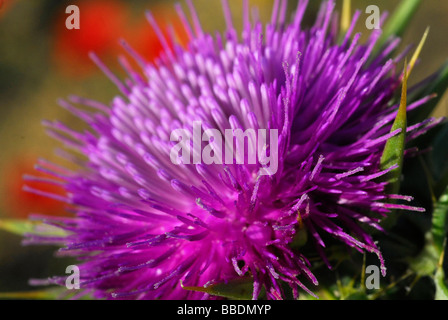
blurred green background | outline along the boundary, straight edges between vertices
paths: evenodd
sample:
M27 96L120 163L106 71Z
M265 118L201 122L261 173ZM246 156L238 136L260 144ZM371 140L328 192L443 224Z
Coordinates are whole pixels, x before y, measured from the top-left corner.
M150 60L157 56L159 47L144 16L144 11L149 8L162 25L173 24L175 14L173 1L131 0L86 0L82 1L48 0L0 0L0 109L0 218L24 218L30 213L58 214L62 209L59 203L21 191L23 184L21 175L34 173L33 166L39 157L67 165L52 153L60 144L47 136L41 123L42 119L59 120L75 127L83 125L69 113L57 105L56 100L74 94L108 103L118 91L87 57L87 52L92 49L122 77L122 72L116 66L116 56L125 53L118 44L118 38L125 38L135 48ZM54 248L42 246L22 247L20 238L0 230L0 292L24 290L29 290L28 278L43 278L64 272L69 260L52 258ZM414 71L411 80L412 84L421 80L433 72L447 60L448 52L447 28L448 1L424 0L405 35L403 44L418 43L426 27L431 26L429 37L421 55L421 61ZM204 28L208 31L223 31L225 27L221 9L221 2L217 0L193 0ZM81 15L81 30L69 30L65 29L66 7L71 4L79 5ZM377 4L381 11L393 11L399 1L389 0L376 1L353 0L352 7L364 11L367 5ZM271 13L273 0L251 0L250 4L258 6L261 19L267 22ZM242 2L238 0L229 0L236 26L240 28ZM311 0L305 23L311 24L320 1ZM448 115L448 100L445 95L435 112L437 116ZM366 35L370 34L363 24L368 15L363 13L356 29ZM296 1L289 1L289 8L293 11ZM337 0L337 6L341 7L342 0Z

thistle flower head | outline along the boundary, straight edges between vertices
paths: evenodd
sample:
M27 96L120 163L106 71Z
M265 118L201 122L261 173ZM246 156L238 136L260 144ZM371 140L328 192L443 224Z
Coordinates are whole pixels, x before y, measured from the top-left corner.
M213 297L206 293L188 290L182 287L201 287L245 277L253 281L253 299L258 298L262 289L270 300L284 297L283 283L288 284L296 298L300 288L311 293L309 285L318 283L305 256L290 246L298 232L306 231L321 257L330 266L325 254L324 233L361 252L373 252L379 257L383 274L386 270L379 248L362 226L368 226L381 230L379 222L392 208L414 209L388 202L389 197L408 199L397 195L387 195L382 177L395 167L381 170L380 161L387 139L400 132L390 130L399 106L388 105L401 85L399 59L386 58L399 42L392 38L376 56L372 52L381 32L374 29L366 43L360 43L360 35L351 33L360 14L356 13L344 37L338 41L339 28L333 1L324 2L311 29L301 27L308 1L300 1L290 21L286 18L286 1L275 1L270 22L265 25L249 19L248 1L244 1L244 20L241 36L233 26L230 11L224 0L224 13L227 29L224 34L211 35L203 30L191 2L187 1L192 19L190 24L179 5L177 9L189 39L187 48L172 45L173 40L163 34L151 15L147 15L165 48L163 56L154 64L149 64L124 43L127 50L141 66L143 76L132 69L126 60L120 60L130 76L122 83L96 57L91 56L122 92L109 106L83 98L73 97L60 103L86 122L92 130L77 132L58 122L46 122L50 134L84 155L86 160L63 153L82 167L76 173L45 162L39 167L62 181L68 196L60 200L68 202L74 217L49 218L44 221L65 229L68 236L51 238L32 235L26 241L64 243L61 251L80 258L81 288L88 290L97 298L194 299ZM198 161L172 163L170 154L178 140L171 137L174 130L183 129L192 139L184 142L184 147L195 144L194 123L200 123L200 133L257 130L277 131L278 142L267 139L257 153L277 160L276 170L268 172L266 158L257 157L255 162L247 163L252 151L244 149L240 160L205 163ZM200 153L207 149L217 160L225 158L226 144L234 142L207 138L207 134L199 136ZM408 128L408 139L412 138L436 123L429 121ZM96 109L92 112L76 108L73 104L80 104ZM408 106L408 110L423 104L426 98ZM63 284L66 279L55 277L48 281ZM193 146L191 159L201 156Z

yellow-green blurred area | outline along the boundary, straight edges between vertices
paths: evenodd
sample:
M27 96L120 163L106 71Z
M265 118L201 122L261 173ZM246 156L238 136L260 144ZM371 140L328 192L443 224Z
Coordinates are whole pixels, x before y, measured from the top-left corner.
M71 165L53 154L54 149L62 145L47 136L41 123L42 119L59 120L75 128L82 127L82 123L67 111L57 105L57 100L73 94L107 103L119 92L110 81L87 57L87 52L94 49L119 77L124 77L124 73L116 62L116 56L127 53L118 44L119 38L125 38L132 46L149 60L154 59L160 49L145 18L145 10L151 10L161 27L171 26L177 29L174 5L178 1L126 0L0 0L0 178L0 218L24 218L30 213L59 214L62 209L61 205L42 197L26 193L21 190L24 183L21 178L23 174L34 174L33 165L38 158L44 158L66 165ZM27 282L29 278L43 278L56 274L64 274L67 261L63 259L51 259L54 248L44 247L21 247L20 237L0 231L0 292L29 289ZM415 83L437 70L448 58L447 22L448 2L439 0L424 0L405 35L401 48L410 43L417 44L428 25L431 29L419 63L415 68L410 81ZM193 0L204 29L211 32L226 30L220 0ZM394 0L352 0L352 8L363 11L356 30L366 35L370 34L363 23L368 16L365 12L366 5L376 4L383 11L393 11L399 2ZM65 27L66 7L72 3L80 7L80 30L69 30ZM250 4L258 7L258 13L262 21L269 21L273 0L250 0ZM236 27L241 28L242 14L242 0L229 0ZM312 24L320 1L311 0L305 19L305 24ZM434 113L439 116L448 114L448 106L446 96ZM289 13L293 12L297 1L289 1ZM339 12L343 0L336 0ZM179 1L188 13L186 3Z

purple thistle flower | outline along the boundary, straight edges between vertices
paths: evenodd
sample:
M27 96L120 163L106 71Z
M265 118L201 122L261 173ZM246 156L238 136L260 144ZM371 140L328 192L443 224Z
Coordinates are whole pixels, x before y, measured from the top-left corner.
M205 286L249 276L253 281L253 298L257 300L263 287L269 300L285 297L281 283L288 283L296 298L300 287L312 294L304 283L319 283L311 271L309 260L290 245L298 231L304 229L311 236L321 257L331 267L324 251L325 245L321 235L328 234L360 252L373 252L380 258L383 275L386 270L380 250L362 225L382 230L379 221L394 208L420 210L413 207L390 203L389 198L410 199L404 196L387 195L381 177L394 168L381 171L380 160L386 141L399 132L389 133L398 108L388 106L401 83L397 65L403 55L393 60L386 57L398 46L398 39L391 39L377 56L371 54L381 31L374 30L365 44L359 43L360 34L351 35L360 13L355 13L353 21L344 38L338 43L338 26L333 1L324 2L313 27L303 30L301 24L308 1L300 1L291 22L286 21L286 1L275 1L270 23L264 26L259 21L249 21L248 1L244 2L243 32L239 38L232 24L231 13L224 0L224 12L227 28L226 34L213 36L203 31L191 2L187 0L194 25L189 25L180 5L177 9L189 38L188 48L171 47L149 13L148 19L160 37L166 52L155 65L148 64L124 43L127 51L141 65L145 78L130 68L130 63L120 60L130 76L123 84L92 54L94 61L117 85L121 92L110 106L75 96L60 104L89 124L91 131L77 132L58 122L45 122L50 134L87 158L83 159L68 153L60 154L82 167L77 173L43 161L38 168L62 181L68 197L59 199L68 203L73 217L45 218L44 222L67 230L67 236L51 237L30 235L25 243L56 243L65 245L59 252L80 258L81 288L99 298L180 299L214 298L206 293L187 290L181 286ZM270 153L277 152L278 168L274 175L261 175L262 164L173 164L170 160L171 132L182 127L192 133L194 121L201 121L203 130L214 128L223 133L226 129L278 129L278 150L265 146ZM435 119L408 128L409 140L436 124ZM54 277L45 282L64 285L65 277ZM408 110L414 109L426 102L430 97L409 104ZM76 108L73 104L81 104L97 110L90 112Z

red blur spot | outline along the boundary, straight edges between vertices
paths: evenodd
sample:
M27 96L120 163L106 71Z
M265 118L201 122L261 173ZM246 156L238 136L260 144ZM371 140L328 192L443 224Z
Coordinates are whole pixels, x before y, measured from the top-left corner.
M25 218L31 213L35 213L47 215L67 215L65 209L67 205L66 203L44 196L25 191L23 189L24 185L45 192L62 196L66 195L65 191L63 187L49 184L44 182L30 181L25 181L23 177L26 174L46 178L53 178L53 177L35 170L34 166L36 162L36 158L30 157L22 157L19 159L15 159L8 164L4 169L2 190L4 190L5 205L6 215L15 218Z
M9 10L16 1L14 0L0 0L0 18Z
M119 45L117 40L124 35L125 26L128 15L128 9L126 5L120 1L108 0L98 0L90 1L80 1L75 4L79 7L80 15L80 29L67 29L65 21L69 16L62 6L60 14L56 17L54 28L54 53L53 57L58 69L71 75L84 75L95 70L95 66L88 56L89 51L93 51L102 59L108 59L117 52Z
M112 0L90 0L76 2L80 12L80 29L67 29L64 22L69 16L63 9L55 21L54 32L54 43L53 58L59 70L69 75L74 76L78 75L83 76L99 70L87 55L92 51L96 53L103 62L110 67L118 66L117 56L127 53L119 43L119 39L123 39L148 62L153 62L163 52L163 47L156 34L142 12L131 14L129 5L122 1ZM162 5L148 7L152 13L167 39L168 39L168 24L174 29L177 35L177 40L182 44L186 44L186 36L172 4Z

